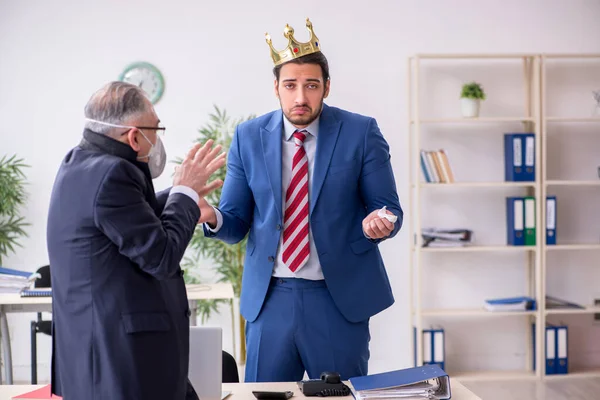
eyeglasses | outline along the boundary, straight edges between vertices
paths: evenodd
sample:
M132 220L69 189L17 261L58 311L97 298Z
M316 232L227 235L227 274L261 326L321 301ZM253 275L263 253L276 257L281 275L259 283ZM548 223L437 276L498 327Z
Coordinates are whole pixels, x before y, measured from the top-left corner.
M132 128L135 128L141 130L149 130L162 131L163 136L164 135L166 131L166 127L163 126L159 124L159 126L152 127L142 126L132 126ZM122 133L121 134L121 135L125 135L125 134L130 131L128 130Z
M153 127L135 126L135 128L140 129L151 130L162 131L164 135L166 129L167 128L159 124L159 126Z

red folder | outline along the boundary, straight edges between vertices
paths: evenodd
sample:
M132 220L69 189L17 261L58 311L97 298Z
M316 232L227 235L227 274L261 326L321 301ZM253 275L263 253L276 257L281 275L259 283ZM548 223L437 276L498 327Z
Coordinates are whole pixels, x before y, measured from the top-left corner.
M51 395L51 388L49 384L39 389L29 392L13 397L13 399L26 399L30 400L39 399L43 400L58 399L62 399L62 397L54 395Z

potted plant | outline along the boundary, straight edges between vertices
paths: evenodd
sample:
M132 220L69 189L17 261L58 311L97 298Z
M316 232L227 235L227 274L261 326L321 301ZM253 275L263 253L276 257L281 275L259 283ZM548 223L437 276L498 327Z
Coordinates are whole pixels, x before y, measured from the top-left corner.
M460 97L461 97L461 102L462 116L470 118L479 116L480 102L481 100L485 100L486 96L484 91L482 87L479 83L475 82L470 82L463 85Z
M5 156L0 159L0 266L2 266L3 258L14 251L15 246L20 246L18 241L20 237L27 236L24 227L30 224L24 222L24 218L19 216L19 208L24 204L26 199L25 184L25 176L22 169L26 167L22 159L17 159L15 155L9 158Z
M217 282L228 282L232 284L236 301L239 301L241 287L243 267L247 238L234 245L230 245L218 240L204 237L203 227L199 225L196 229L188 248L182 264L186 284L204 283L199 271L203 260L210 261L215 269ZM209 114L209 122L200 129L196 142L203 143L210 139L214 140L215 144L220 144L225 152L229 149L236 126L245 120L252 119L254 115L244 118L232 119L227 115L226 111L214 106L215 111ZM220 304L229 303L232 316L232 331L235 337L236 319L239 334L240 356L238 360L241 364L245 364L245 321L239 312L235 313L233 301L220 299L218 300L204 300L198 301L198 313L204 323L210 316L212 312L217 312ZM221 188L206 196L206 200L213 205L218 205L221 193ZM226 173L226 167L215 173L214 178L224 180ZM181 159L175 161L180 164Z

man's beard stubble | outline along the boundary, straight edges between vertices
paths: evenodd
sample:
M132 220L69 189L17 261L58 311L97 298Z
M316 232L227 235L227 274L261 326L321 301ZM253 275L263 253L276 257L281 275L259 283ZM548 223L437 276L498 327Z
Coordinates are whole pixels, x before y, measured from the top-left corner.
M292 115L284 110L282 106L280 100L280 105L286 117L292 124L300 126L307 126L309 125L318 118L323 108L323 98L322 98L317 111L315 112L307 105L302 105L293 107L290 112L297 108L301 107L306 108L310 110L310 114L303 116L296 116Z

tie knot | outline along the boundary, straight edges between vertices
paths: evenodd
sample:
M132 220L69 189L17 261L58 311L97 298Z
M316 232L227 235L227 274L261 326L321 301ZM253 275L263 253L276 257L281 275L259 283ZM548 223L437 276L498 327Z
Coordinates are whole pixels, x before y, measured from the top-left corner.
M294 140L295 138L295 143L299 146L301 146L306 138L307 134L307 131L305 130L300 131L296 130L293 134Z

